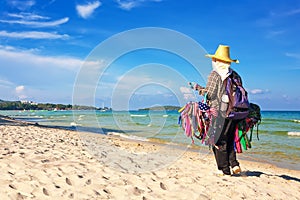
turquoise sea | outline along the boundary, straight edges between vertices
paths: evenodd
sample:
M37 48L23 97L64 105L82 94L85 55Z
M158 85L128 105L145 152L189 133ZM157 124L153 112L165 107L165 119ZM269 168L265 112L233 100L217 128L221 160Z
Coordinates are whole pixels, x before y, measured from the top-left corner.
M32 122L36 122L41 125L56 126L68 129L76 129L80 131L87 131L102 134L118 135L118 136L136 140L153 141L183 145L191 144L191 139L186 137L182 129L178 124L179 113L176 111L151 111L108 111L104 112L98 111L0 111L0 115L6 115L18 119ZM268 162L283 167L291 169L300 170L300 111L262 111L262 121L259 127L259 141L256 137L256 128L253 132L252 148L238 155L244 158L264 162ZM196 140L195 144L204 148L208 148Z

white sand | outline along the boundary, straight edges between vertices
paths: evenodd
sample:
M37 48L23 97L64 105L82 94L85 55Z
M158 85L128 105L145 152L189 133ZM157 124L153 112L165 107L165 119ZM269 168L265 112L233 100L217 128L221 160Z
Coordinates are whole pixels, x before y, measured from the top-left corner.
M178 150L169 146L165 148L158 144L125 140L120 138L48 128L42 128L35 126L21 126L13 125L0 125L1 140L0 145L0 199L57 199L142 199L262 199L300 199L300 172L280 168L267 164L240 160L243 172L241 176L222 177L216 176L216 165L212 154L203 155L196 152Z

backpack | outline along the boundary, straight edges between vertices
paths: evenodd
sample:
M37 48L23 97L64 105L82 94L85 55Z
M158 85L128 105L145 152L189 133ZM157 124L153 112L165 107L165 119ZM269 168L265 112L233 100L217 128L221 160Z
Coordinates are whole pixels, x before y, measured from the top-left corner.
M239 122L236 128L235 135L235 140L234 138L235 144L235 148L237 153L242 153L243 150L246 150L251 147L252 136L254 127L255 125L257 128L257 138L259 141L258 132L258 127L261 121L261 115L260 108L257 104L251 103L250 102L249 112L248 116L244 119L240 121ZM250 139L247 134L247 133L250 129Z
M258 104L250 103L249 113L246 119L247 125L248 123L248 130L249 128L251 132L250 135L250 139L248 140L252 141L252 135L254 127L255 125L257 128L257 138L259 141L258 132L258 127L261 122L261 110Z
M249 112L250 105L248 100L248 96L247 92L242 85L242 81L240 76L234 71L232 71L232 72L228 78L224 82L227 94L229 99L229 103L228 108L226 114L227 118L237 120L244 119L248 116Z

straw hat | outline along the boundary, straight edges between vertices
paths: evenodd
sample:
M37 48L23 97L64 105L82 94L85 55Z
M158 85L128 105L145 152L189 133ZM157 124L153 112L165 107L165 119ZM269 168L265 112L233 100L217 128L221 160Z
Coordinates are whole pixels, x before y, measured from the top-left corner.
M230 58L229 47L230 46L223 45L219 45L219 46L214 55L209 54L205 55L207 57L214 58L224 61L228 62L232 62L239 63L239 61L238 60L234 60Z

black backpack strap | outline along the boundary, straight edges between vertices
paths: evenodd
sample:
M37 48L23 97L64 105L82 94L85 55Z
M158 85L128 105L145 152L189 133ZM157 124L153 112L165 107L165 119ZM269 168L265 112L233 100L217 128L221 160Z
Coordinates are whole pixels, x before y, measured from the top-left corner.
M250 127L250 137L249 141L251 142L252 141L253 127L254 126Z
M258 131L258 127L260 124L261 120L259 120L257 124L257 138L259 141Z

